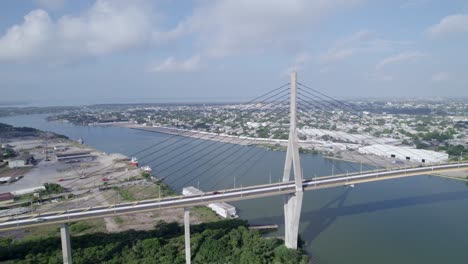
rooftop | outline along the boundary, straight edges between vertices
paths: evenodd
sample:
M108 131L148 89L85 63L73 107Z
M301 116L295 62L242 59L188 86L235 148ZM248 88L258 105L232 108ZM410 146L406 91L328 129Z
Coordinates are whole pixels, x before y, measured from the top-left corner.
M14 199L14 195L10 193L1 193L0 196L0 201L3 201L10 200Z

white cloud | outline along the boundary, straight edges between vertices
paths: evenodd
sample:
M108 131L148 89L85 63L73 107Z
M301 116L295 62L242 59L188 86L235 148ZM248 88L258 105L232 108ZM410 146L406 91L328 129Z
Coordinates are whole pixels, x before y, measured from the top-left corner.
M149 0L126 1L122 0L96 0L90 8L79 14L70 14L54 19L50 18L46 11L36 10L28 14L23 23L11 27L9 31L0 38L0 60L11 60L22 61L34 59L42 59L50 61L62 61L89 56L98 56L148 45L169 43L182 37L190 37L190 46L204 57L263 52L269 49L276 48L296 53L301 49L307 32L317 25L318 21L333 12L354 6L366 0L320 0L316 1L302 0L259 0L255 1L243 0L196 1L192 14L181 20L179 24L170 30L164 30L156 23L158 16L153 11ZM41 27L46 34L36 34L34 30L27 36L20 38L14 37L10 31L25 31L29 28ZM58 7L63 0L34 0L39 4L49 8ZM40 11L43 16L26 22L26 18L32 16ZM16 52L7 52L14 49Z
M316 22L331 12L353 6L362 0L322 0L318 1L300 0L285 1L281 0L221 0L219 1L201 1L199 6L194 9L193 15L188 18L181 23L187 32L196 34L197 44L205 54L213 56L223 56L245 52L261 52L269 48L279 47L296 51L299 42L303 41L305 30L309 30L316 25Z
M372 34L369 30L361 30L352 34L352 35L338 41L331 47L328 51L321 55L321 61L326 63L343 60L352 56L356 52L356 48L357 48L363 44L360 44Z
M338 41L328 50L323 54L320 57L321 62L328 63L345 60L353 56L358 53L367 52L375 52L380 51L391 50L394 46L399 45L405 44L408 42L394 41L388 40L378 37L374 32L364 29L358 31L347 37Z
M81 50L83 52L97 55L125 49L139 45L148 40L151 32L151 25L150 14L144 7L137 4L128 4L129 2L119 1L99 0L84 14L80 16L64 16L57 23L59 35L65 48L75 51Z
M70 16L64 16L53 22L45 10L33 10L24 17L24 23L10 27L4 35L0 37L0 60L12 60L21 61L34 59L63 60L83 56L92 56L101 55L145 45L150 41L153 30L151 26L152 14L143 1L125 1L97 0L89 9L80 15Z
M454 14L456 15L451 15L444 18L437 24L432 26L427 30L428 34L435 37L440 36L452 34L463 33L468 33L468 14Z
M376 65L376 69L381 69L389 65L394 64L400 63L402 62L413 61L424 56L424 54L420 52L416 51L412 52L403 52L386 58L381 61Z
M334 44L332 48L331 48L320 57L322 62L327 63L344 60L352 56L363 44L367 40L371 37L372 33L367 30L361 30L344 39L338 41Z
M44 8L52 10L58 10L64 7L65 3L65 0L35 0L38 5Z
M179 61L172 57L168 58L158 65L150 67L147 72L190 72L198 70L200 66L200 55L197 54L185 60L183 60Z
M449 73L445 72L440 72L433 74L431 77L431 81L434 82L442 82L447 81L451 79L451 75Z
M35 10L24 16L24 22L19 25L15 25L9 28L5 34L0 39L0 60L14 60L18 58L35 57L39 55L37 52L46 47L51 36L52 32L52 21L45 10Z

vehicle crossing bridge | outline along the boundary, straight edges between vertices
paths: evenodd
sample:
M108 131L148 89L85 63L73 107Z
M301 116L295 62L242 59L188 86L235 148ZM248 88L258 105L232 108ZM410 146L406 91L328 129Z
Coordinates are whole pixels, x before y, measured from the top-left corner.
M224 202L244 200L281 195L286 197L284 206L285 222L285 243L288 248L297 248L299 226L303 196L303 192L340 186L351 186L355 184L422 175L464 170L468 170L468 162L436 164L419 164L415 166L397 168L393 167L368 171L348 172L335 175L309 178L303 179L302 168L300 162L297 128L297 76L295 72L291 75L290 98L290 124L283 178L280 182L253 186L222 189L189 196L175 196L108 205L99 205L81 208L72 208L65 210L48 211L41 213L3 218L0 224L0 231L38 227L45 225L61 224L62 247L64 263L71 263L71 250L68 223L81 220L161 210L172 208L184 208L184 220L186 236L186 262L190 263L189 211L192 206L204 205L216 202Z

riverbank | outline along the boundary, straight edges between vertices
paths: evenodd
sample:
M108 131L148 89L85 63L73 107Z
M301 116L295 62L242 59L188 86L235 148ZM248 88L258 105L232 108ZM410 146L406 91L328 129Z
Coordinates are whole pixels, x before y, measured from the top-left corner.
M468 213L466 206L468 199L468 189L464 182L434 177L418 176L358 185L354 188L333 188L304 193L300 230L301 237L304 241L303 248L312 255L315 263L358 263L362 264L421 263L431 264L442 263L448 259L464 264L467 260L463 245L468 244L468 238L456 235L467 231ZM44 115L3 118L0 121L18 126L30 126L66 135L71 138L84 138L87 144L109 153L123 153L129 155L154 144L172 137L171 135L117 127L75 126L69 123L47 122ZM240 201L232 204L238 208L240 218L248 220L251 225L278 224L279 231L268 236L282 237L284 233L283 197L274 197ZM245 186L268 183L270 171L272 182L282 179L284 166L284 152L274 151L265 151L265 157L260 161L253 159L247 164L254 164L243 177L236 177L236 186ZM301 165L304 169L304 175L310 176L331 175L332 165L335 164L335 173L339 172L338 167L343 171L359 168L360 164L352 164L338 160L325 159L322 155L301 155ZM200 178L200 189L208 190L218 178L206 173ZM219 189L229 188L233 186L233 178L227 169L226 177L219 179ZM184 178L188 180L193 176L200 174L205 168L196 169L196 166L180 166L191 172ZM30 231L45 233L47 227L50 234L58 235L57 226L46 227ZM99 232L108 232L103 221L95 230ZM192 160L200 158L206 153L190 153ZM448 244L439 241L451 241L455 237L461 239L459 243ZM179 184L168 181L170 187L177 188ZM177 157L174 162L183 162L182 157ZM419 234L414 236L408 241L408 234ZM256 151L256 146L244 150ZM91 228L82 232L87 232L96 233ZM340 254L336 253L336 248L340 248ZM154 165L154 169L158 172L158 166ZM99 223L89 223L97 227ZM194 180L194 185L199 184Z
M247 137L212 133L200 131L173 128L158 126L150 126L152 127L137 124L125 123L119 123L111 125L115 126L124 127L138 130L168 134L194 138L214 141L233 144L242 145L272 144L278 144L285 145L287 144L287 140Z
M40 213L90 207L98 205L110 205L124 201L130 201L176 195L167 185L152 178L140 168L131 165L127 156L118 153L108 154L87 145L71 140L64 136L29 128L22 128L20 132L25 131L29 133L17 133L13 127L8 126L8 136L2 137L2 143L14 156L6 161L11 163L15 156L27 154L33 157L35 162L24 167L14 168L7 166L0 167L0 177L15 179L0 185L0 193L26 193L22 195L16 195L11 205L5 204L5 208L17 207L27 205L27 210L22 210L22 213L32 212ZM156 212L106 218L82 222L89 226L88 231L120 232L131 229L138 230L147 230L152 228L157 221L183 223L183 210L171 209L163 212ZM220 219L214 212L203 207L195 207L192 211L192 220L194 224L215 221ZM62 198L54 199L48 199L44 196L33 196L34 191L50 183L63 187L63 193L57 196ZM10 232L3 234L17 238L32 237L49 233L52 230L47 227L40 230L27 230L15 232ZM9 211L4 210L1 214L7 216Z
M117 123L111 125L150 132L161 133L180 136L226 143L247 146L255 146L277 151L286 151L288 142L288 140L277 139L257 138L219 134L200 131L188 130L164 127L159 126L155 127L150 127L142 125L129 123ZM376 167L381 167L386 168L393 167L410 166L415 164L408 161L399 161L397 162L393 159L379 156L362 154L356 151L331 149L324 146L326 142L323 142L315 140L298 140L300 152L306 154L317 154L321 153L326 159L336 160L360 164Z

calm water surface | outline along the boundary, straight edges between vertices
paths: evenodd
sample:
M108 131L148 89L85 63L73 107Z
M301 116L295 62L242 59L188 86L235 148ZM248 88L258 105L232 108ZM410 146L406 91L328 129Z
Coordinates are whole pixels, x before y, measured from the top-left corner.
M350 190L344 187L305 192L301 218L300 234L306 244L305 248L313 257L316 263L360 263L364 264L387 263L468 263L468 187L462 182L428 176L418 176L409 178L362 184ZM204 190L219 189L231 187L235 184L241 186L277 181L281 177L285 153L266 150L254 147L245 147L116 127L84 127L63 123L45 121L45 115L32 115L0 118L0 122L7 123L18 126L28 126L63 134L73 139L82 137L88 145L109 153L117 152L130 155L168 139L169 140L145 151L137 154L142 164L149 164L159 177L164 177L170 186L180 191L181 187L190 185L197 186ZM274 236L284 236L282 203L284 199L280 196L232 203L238 208L240 216L254 224L280 224L280 230ZM332 162L319 155L300 155L305 177L327 175L331 174ZM335 173L359 169L359 165L343 162L334 161Z

